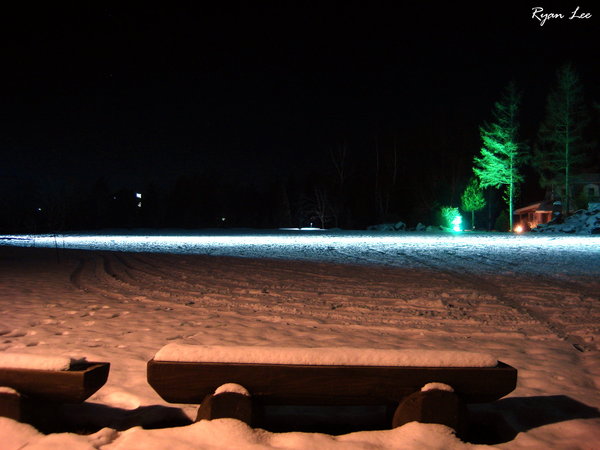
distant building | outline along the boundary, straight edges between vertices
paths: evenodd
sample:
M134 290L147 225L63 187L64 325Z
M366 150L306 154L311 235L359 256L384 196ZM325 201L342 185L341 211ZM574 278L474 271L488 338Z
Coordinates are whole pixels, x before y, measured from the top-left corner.
M560 199L564 194L564 187L557 185L553 194L547 196L546 200L523 207L515 210L514 213L517 218L514 222L526 229L533 229L538 225L548 223L553 219L554 215L562 212ZM585 173L572 176L570 185L572 198L570 212L571 213L575 212L578 208L591 210L599 208L600 200L600 174L596 173ZM549 197L553 197L555 201L550 200Z
M525 229L532 229L541 224L545 224L552 220L553 216L554 206L552 201L542 201L515 210L514 214L518 217L515 223L520 225Z
M571 197L569 214L579 209L591 209L590 204L598 204L600 201L600 173L582 173L580 174L572 175L570 179L570 193ZM556 199L560 199L564 198L565 192L564 186L559 183L554 188L553 194Z
M574 175L571 182L573 195L576 199L580 199L579 206L581 208L591 209L590 204L596 204L600 202L600 173L582 173L584 174ZM587 203L587 205L581 204L582 203Z

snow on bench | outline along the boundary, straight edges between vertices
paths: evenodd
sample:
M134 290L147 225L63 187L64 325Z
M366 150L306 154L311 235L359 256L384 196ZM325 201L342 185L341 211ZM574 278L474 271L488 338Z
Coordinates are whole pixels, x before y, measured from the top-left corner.
M344 347L325 347L317 348L242 346L191 345L171 343L159 350L154 357L155 361L262 364L278 364L324 366L392 366L415 367L492 367L497 366L498 360L489 354L459 351L417 350L367 349Z
M56 371L69 370L72 360L71 358L67 357L39 355L16 353L6 353L2 352L0 355L0 369L31 369Z

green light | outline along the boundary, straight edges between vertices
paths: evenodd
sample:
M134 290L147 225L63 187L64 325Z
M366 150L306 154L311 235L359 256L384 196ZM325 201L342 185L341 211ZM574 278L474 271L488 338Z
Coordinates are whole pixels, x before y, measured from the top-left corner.
M453 227L453 231L458 231L458 232L462 231L462 226L461 228L462 222L462 218L460 215L456 215L452 221L451 222L451 223Z
M457 231L462 231L462 218L457 207L443 206L440 211L442 220L441 223L442 227L446 230Z

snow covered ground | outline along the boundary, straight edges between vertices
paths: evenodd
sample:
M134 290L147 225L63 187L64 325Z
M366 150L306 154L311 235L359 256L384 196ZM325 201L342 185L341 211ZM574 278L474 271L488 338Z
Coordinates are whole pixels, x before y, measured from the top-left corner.
M494 404L470 406L476 425L489 428L490 443L502 448L600 448L600 363L598 343L600 336L600 236L529 234L520 236L498 233L467 234L294 231L264 232L223 230L197 235L176 233L158 236L132 232L109 235L0 236L0 351L111 361L109 381L83 405L64 406L47 420L57 419L64 430L94 432L86 435L60 432L44 435L29 426L0 418L1 448L334 448L470 448L443 426L412 423L394 430L357 432L338 436L315 433L276 433L251 429L233 419L189 424L196 406L166 404L146 383L145 364L167 343L293 347L339 347L487 352L520 370L517 390ZM169 423L171 428L149 429Z

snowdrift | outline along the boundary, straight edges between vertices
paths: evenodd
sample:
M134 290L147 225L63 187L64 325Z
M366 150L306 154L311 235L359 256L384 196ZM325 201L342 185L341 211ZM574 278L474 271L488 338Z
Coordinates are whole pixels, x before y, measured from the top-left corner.
M547 224L542 224L531 230L534 232L547 232L556 233L579 234L600 234L600 207L589 210L580 210L565 219L563 223L555 223L551 222Z

